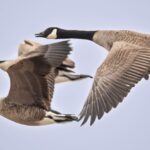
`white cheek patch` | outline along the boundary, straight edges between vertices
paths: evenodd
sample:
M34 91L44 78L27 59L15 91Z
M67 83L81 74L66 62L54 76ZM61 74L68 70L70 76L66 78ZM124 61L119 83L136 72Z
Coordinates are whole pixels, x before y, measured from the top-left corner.
M57 29L53 29L53 31L46 37L49 39L56 39L57 37Z

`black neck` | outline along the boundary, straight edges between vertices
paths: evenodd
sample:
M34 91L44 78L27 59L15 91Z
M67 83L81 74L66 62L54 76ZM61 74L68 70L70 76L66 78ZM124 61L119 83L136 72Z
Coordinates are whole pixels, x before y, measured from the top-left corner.
M97 31L85 31L71 30L67 30L59 29L57 34L57 38L60 39L73 38L80 39L93 40L94 33Z

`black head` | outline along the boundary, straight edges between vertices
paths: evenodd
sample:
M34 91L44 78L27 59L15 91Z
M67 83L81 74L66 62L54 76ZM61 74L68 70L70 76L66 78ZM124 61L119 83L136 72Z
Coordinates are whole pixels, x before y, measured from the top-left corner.
M61 30L59 28L55 27L52 27L48 28L42 32L35 34L36 37L43 37L49 39L57 39L58 35L57 37L58 30Z
M93 40L93 37L96 31L90 31L74 30L69 30L63 29L56 27L52 27L48 28L42 32L34 35L37 37L43 37L49 39L66 39L71 38L82 39Z

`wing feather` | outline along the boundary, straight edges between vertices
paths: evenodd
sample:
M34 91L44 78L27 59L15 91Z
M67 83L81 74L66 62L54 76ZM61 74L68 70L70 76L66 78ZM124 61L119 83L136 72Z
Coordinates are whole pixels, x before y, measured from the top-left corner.
M106 59L103 63L97 70L92 88L80 114L80 120L83 119L82 125L87 122L90 116L91 118L90 126L91 124L92 126L97 116L99 120L103 115L105 112L107 113L113 108L117 107L118 104L123 101L123 99L127 96L130 91L135 85L137 83L143 78L149 74L150 68L150 49L148 48L141 47L131 44L124 42L117 42L113 44L113 46Z
M51 109L50 108L50 103L53 96L54 86L55 82L55 78L58 73L57 67L64 61L71 50L68 41L64 41L58 43L40 46L36 49L33 51L28 51L30 52L24 54L21 60L19 57L19 61L15 61L18 62L9 67L7 71L10 77L11 83L11 85L9 93L7 99L10 103L12 103L20 105L37 105L47 110Z

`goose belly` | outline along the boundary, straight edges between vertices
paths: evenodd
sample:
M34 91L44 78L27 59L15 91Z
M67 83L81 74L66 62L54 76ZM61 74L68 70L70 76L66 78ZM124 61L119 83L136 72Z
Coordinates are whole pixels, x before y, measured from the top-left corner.
M5 118L7 118L7 119L17 123L19 124L31 126L42 126L56 123L53 119L49 118L43 118L42 120L34 121L27 121L21 120L17 118L6 117L6 115Z
M46 118L42 119L43 120L33 122L32 126L33 125L38 126L48 125L56 123L53 119L47 118Z

